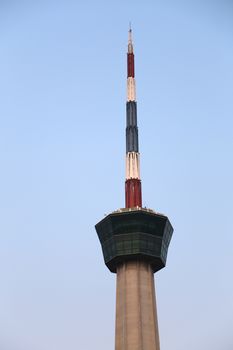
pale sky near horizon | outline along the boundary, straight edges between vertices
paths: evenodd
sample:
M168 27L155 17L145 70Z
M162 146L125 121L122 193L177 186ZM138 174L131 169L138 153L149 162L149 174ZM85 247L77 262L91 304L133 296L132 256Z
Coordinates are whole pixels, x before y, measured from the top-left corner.
M185 1L160 0L154 1L58 1L0 0L0 265L0 350L114 350L115 278L105 266L94 226L104 215L124 205L126 62L128 27L131 20L135 48L139 135L143 200L144 205L169 216L174 228L174 234L170 245L166 268L155 275L161 350L233 350L233 280L232 276L233 256L233 168L232 161L233 137L233 3L227 0Z

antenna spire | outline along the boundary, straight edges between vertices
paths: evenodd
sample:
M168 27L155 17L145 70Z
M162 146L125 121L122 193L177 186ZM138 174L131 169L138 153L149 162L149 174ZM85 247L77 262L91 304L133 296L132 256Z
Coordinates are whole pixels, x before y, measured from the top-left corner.
M142 207L141 181L140 176L140 158L138 137L137 116L136 91L135 75L134 66L134 57L132 39L132 33L131 24L130 22L129 31L128 51L127 56L127 91L126 114L126 170L125 193L125 204L126 208Z
M132 37L132 33L131 22L129 22L129 30L128 34L129 32L128 41L128 53L133 53L133 46Z

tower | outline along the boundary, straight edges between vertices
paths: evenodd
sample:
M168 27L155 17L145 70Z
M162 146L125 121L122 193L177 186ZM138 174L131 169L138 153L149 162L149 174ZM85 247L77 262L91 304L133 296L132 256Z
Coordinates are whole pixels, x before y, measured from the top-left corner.
M160 350L154 281L154 273L165 267L168 248L172 235L173 229L168 218L164 215L142 206L142 197L140 173L140 160L138 136L136 92L134 56L131 27L129 33L127 60L127 91L126 114L126 169L125 192L125 208L119 209L108 215L95 226L102 247L105 263L109 270L117 275L116 300L115 350Z

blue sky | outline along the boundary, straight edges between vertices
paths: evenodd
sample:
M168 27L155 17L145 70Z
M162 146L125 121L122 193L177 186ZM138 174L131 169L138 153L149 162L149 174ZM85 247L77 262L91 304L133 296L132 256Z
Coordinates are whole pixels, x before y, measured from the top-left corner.
M143 197L143 204L168 215L175 229L168 256L167 267L155 276L160 333L161 350L233 350L233 298L232 264L233 260L233 184L232 150L233 146L233 24L233 5L231 1L104 1L2 1L0 5L0 201L1 218L0 223L0 350L42 350L87 349L105 350L114 348L115 278L105 267L94 226L105 214L124 205L126 58L128 22L132 22L135 49L139 132Z

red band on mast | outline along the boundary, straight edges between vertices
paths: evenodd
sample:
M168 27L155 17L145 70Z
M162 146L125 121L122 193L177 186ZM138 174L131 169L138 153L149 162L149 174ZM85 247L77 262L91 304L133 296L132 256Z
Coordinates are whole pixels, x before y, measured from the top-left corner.
M134 54L132 53L128 53L127 56L127 77L133 77L133 79L135 75L134 74Z
M142 203L141 186L141 181L138 179L130 179L125 181L125 204L126 208L138 207L142 207Z

